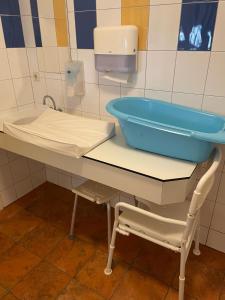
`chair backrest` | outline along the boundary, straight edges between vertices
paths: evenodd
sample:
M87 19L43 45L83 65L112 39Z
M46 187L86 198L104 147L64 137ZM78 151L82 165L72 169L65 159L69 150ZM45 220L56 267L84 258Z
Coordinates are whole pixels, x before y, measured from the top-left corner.
M210 166L208 169L200 179L193 193L189 210L189 214L191 215L195 215L200 208L201 208L205 201L213 185L215 180L216 172L217 171L219 166L222 159L222 152L220 147L217 148L216 147L212 155L211 160L212 161Z
M213 185L215 180L216 172L217 171L219 166L222 159L222 152L220 147L214 149L214 151L211 158L212 162L209 168L208 169L200 179L193 193L187 217L187 225L183 235L183 240L186 241L193 228L196 224L198 215L199 215L199 211L204 203Z

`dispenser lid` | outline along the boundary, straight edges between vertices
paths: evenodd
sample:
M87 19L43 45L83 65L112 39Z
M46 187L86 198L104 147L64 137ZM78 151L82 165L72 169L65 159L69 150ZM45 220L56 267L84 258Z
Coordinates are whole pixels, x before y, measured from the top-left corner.
M99 54L128 55L134 55L137 53L138 39L138 28L133 25L120 25L122 26L99 27L94 28L94 48L95 54Z

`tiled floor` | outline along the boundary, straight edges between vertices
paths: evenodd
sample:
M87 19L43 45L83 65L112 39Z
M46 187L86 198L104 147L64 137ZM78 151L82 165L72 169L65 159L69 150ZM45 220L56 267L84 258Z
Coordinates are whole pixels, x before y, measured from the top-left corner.
M113 272L111 276L105 276L103 272L106 262L107 255L106 240L106 210L104 206L97 206L81 198L78 205L78 217L76 225L76 238L74 242L67 238L73 203L73 194L50 183L46 183L0 212L0 299L9 300L23 299L28 300L46 300L50 299L67 300L156 300L161 299L172 300L177 299L179 260L178 254L135 237L118 236ZM188 260L186 278L186 299L219 300L225 300L225 255L207 247L201 246L202 254L199 258L191 254Z

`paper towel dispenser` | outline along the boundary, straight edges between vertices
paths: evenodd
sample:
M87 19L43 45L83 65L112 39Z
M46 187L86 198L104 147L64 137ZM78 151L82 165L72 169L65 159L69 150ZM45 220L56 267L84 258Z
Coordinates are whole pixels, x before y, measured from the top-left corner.
M101 27L96 27L94 30L94 43L95 63L95 67L97 71L102 72L110 72L133 73L137 71L137 58L138 36L138 27L131 25L121 25L123 26Z

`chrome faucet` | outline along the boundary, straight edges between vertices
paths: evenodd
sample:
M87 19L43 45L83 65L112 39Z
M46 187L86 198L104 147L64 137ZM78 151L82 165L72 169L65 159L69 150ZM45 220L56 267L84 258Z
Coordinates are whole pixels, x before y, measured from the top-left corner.
M46 105L47 99L50 99L51 103L52 101L53 109L56 110L57 110L55 101L54 101L53 97L49 95L45 95L43 98L43 105Z

